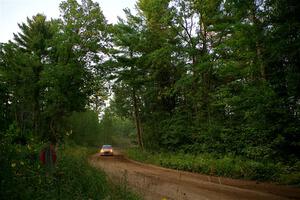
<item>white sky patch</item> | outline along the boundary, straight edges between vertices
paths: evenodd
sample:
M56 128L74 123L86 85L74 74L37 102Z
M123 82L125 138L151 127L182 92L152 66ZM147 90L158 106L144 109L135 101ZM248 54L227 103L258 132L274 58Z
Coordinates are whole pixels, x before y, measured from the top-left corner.
M6 42L13 39L13 33L18 33L19 29L17 24L19 23L26 22L26 17L30 18L38 13L42 13L46 15L48 19L53 18L58 18L60 14L59 11L59 5L62 0L0 0L0 42ZM109 23L117 23L117 16L124 17L123 9L127 8L134 9L137 0L93 0L99 3L102 10L105 16ZM80 3L82 1L76 0Z

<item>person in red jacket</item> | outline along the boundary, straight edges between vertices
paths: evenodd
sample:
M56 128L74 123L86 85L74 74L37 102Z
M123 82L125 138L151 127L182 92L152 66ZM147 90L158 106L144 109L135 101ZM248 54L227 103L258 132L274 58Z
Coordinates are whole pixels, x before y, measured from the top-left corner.
M55 150L55 146L52 144L50 144L41 151L39 157L41 164L46 165L44 166L52 168L55 164L57 159L56 151Z

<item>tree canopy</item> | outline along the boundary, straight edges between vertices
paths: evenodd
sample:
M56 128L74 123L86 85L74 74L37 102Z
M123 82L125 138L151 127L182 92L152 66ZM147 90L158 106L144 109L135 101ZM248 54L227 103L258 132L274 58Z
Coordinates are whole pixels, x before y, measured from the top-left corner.
M124 10L126 17L115 24L108 24L99 5L91 0L83 0L81 4L74 0L62 1L60 6L61 18L48 20L43 14L37 14L19 25L21 32L14 34L14 40L0 45L0 129L2 138L12 124L18 127L21 135L33 134L43 140L61 141L70 128L67 118L75 111L83 111L90 108L100 112L111 91L110 110L120 118L132 120L136 126L138 144L142 147L175 151L206 152L239 155L255 159L260 158L286 160L292 160L300 157L300 67L300 19L296 12L300 9L300 3L290 0L253 0L249 1L229 0L137 0L136 11ZM87 116L94 115L87 112Z

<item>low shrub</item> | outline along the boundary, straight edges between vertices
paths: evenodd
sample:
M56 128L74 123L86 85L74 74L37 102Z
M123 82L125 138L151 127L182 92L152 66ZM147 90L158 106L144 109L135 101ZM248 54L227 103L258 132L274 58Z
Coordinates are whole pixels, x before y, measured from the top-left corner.
M300 184L300 172L299 174L300 163L295 163L292 168L281 163L274 163L270 161L263 161L261 162L231 155L218 156L211 154L202 154L196 155L180 153L167 153L161 152L157 153L142 151L136 148L127 150L128 157L134 160L158 165L169 168L206 174L214 176L222 176L226 177L262 181L271 181L283 184L291 184L295 185Z

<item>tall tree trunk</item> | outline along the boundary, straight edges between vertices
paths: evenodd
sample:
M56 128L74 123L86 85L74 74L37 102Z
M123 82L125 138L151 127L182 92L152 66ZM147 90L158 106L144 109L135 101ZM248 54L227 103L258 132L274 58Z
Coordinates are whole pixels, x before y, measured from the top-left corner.
M39 127L40 114L40 110L38 96L36 93L34 96L33 116L33 126L34 134L37 135L38 135Z
M265 66L263 62L263 57L262 53L263 49L262 40L261 38L256 38L255 46L256 54L257 61L256 61L258 65L260 73L260 78L264 80L266 80L265 70ZM254 25L257 32L256 35L260 36L263 31L262 25L258 17L257 16L257 10L256 6L255 1L252 2L251 15L252 21Z
M209 94L211 89L211 78L212 74L211 71L211 67L209 63L209 67L207 67L201 72L202 80L202 104L203 102L202 108L203 116L203 120L210 125L210 98ZM203 46L202 45L201 55L204 57L204 62L209 62L209 60L205 60L208 58L205 58L209 53L209 41L206 21L202 14L200 16L200 27Z
M139 113L138 105L137 101L136 92L134 88L132 90L132 95L134 107L134 114L135 122L136 126L137 136L138 143L140 148L142 149L144 148L142 138L142 131L140 118Z
M48 139L52 144L56 144L58 140L56 132L55 123L53 119L51 119L49 125L50 130L49 134L50 134Z
M42 65L41 65L34 68L33 69L34 75L34 79L35 87L33 93L33 104L34 102L33 109L33 128L35 135L38 135L39 130L40 118L40 102L39 104L40 98L40 89L39 84L40 78L40 74L42 70ZM40 60L42 59L40 56Z
M262 48L258 41L256 43L256 53L258 60L260 69L260 73L261 79L266 80L265 69L265 65L263 63L262 52Z

